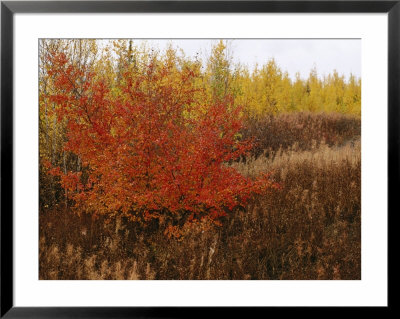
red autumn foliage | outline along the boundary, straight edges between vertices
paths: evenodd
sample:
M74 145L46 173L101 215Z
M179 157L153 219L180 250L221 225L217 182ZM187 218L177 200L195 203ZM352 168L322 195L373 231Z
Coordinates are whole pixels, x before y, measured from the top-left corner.
M114 84L82 69L75 68L63 54L51 56L52 68L49 72L54 78L58 94L51 95L51 100L58 105L56 111L58 120L66 122L66 135L65 150L78 156L82 164L82 171L65 173L57 168L50 169L51 174L60 176L62 186L75 206L95 214L106 214L111 217L119 214L145 222L153 218L162 218L168 221L167 232L174 233L179 226L205 219L216 221L234 208L246 204L250 197L278 186L270 181L266 174L255 180L244 177L226 163L246 154L252 147L251 141L238 141L238 133L242 127L241 111L228 96L213 103L201 98L204 92L195 85L196 78L200 76L196 69L189 66L177 67L175 63L156 60L146 65L140 73L130 69L121 75L123 79Z

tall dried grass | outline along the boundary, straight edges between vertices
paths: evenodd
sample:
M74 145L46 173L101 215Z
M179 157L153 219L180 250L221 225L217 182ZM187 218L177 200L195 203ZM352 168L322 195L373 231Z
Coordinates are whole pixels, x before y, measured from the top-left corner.
M252 118L248 119L245 126L242 131L243 138L253 138L255 143L252 155L257 157L263 154L268 156L280 149L286 150L296 144L298 150L309 150L313 148L318 147L320 143L324 143L330 146L341 146L361 134L361 122L358 116L338 114L339 113L322 113L299 112L295 113L286 113L275 115L267 115L261 118L256 119Z

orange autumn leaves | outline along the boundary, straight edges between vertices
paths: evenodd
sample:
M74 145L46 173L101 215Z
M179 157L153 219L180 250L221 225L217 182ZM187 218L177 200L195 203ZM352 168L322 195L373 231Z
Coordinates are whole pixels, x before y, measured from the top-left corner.
M197 65L180 65L173 55L163 59L156 57L140 71L128 67L119 81L112 81L75 66L62 54L51 54L52 67L49 73L53 76L57 94L52 94L49 100L58 105L55 109L58 121L64 121L66 129L65 151L76 155L82 163L81 171L64 172L59 168L49 166L49 173L60 177L61 184L75 207L96 215L103 214L110 216L121 215L144 222L157 217L167 220L166 233L178 236L180 227L204 220L216 221L234 208L245 204L254 194L261 194L279 186L269 180L266 174L254 180L245 177L226 164L244 155L253 147L251 141L239 140L238 134L242 126L242 111L228 95L210 100L202 87L197 84L201 74Z

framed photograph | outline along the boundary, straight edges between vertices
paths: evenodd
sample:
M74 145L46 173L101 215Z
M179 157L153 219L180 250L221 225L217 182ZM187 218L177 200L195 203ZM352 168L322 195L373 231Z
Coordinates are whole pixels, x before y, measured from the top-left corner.
M395 1L1 1L1 318L53 317L103 318L162 317L185 317L226 314L227 306L244 315L253 310L270 311L268 307L378 307L389 309L389 212L398 211L399 161L400 3Z

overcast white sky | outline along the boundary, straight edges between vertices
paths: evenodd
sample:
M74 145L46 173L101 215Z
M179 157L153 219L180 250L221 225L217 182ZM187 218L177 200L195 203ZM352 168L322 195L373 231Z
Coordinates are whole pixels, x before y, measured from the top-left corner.
M263 65L271 58L275 58L278 65L283 71L287 71L292 79L295 77L296 71L300 73L301 77L307 77L311 69L315 66L320 76L326 75L336 70L347 78L351 73L361 78L361 40L357 39L246 39L229 40L232 50L234 61L247 65L252 70L256 63ZM204 59L210 54L211 48L218 40L209 40L195 39L186 40L179 39L175 40L145 40L149 45L157 47L162 51L169 42L185 51L187 56L195 56L197 52ZM139 45L140 40L133 41Z

